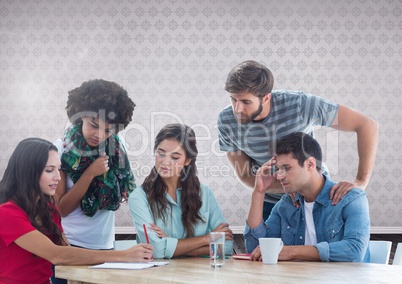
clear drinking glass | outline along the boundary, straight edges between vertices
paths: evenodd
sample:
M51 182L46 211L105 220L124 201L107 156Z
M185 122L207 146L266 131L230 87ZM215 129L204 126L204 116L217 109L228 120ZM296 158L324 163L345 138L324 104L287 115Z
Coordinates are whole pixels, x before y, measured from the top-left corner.
M210 235L210 266L213 268L221 268L224 266L225 256L225 233L223 232L211 232Z

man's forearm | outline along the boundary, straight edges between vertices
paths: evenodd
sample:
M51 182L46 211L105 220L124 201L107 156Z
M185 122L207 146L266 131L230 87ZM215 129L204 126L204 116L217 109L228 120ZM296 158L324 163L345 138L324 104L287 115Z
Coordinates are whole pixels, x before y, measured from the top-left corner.
M378 126L376 122L371 119L365 126L357 130L357 144L359 159L358 171L355 179L365 184L363 190L367 185L371 176L374 166L377 148L378 140Z
M378 140L378 126L377 122L361 113L343 105L338 105L338 112L331 127L340 131L353 132L357 133L357 147L359 159L358 171L356 177L356 182L361 188L365 189L369 181L374 165L376 155Z
M251 159L245 153L241 151L236 151L238 152L229 152L227 153L227 157L238 178L243 185L250 188L254 188L255 181L255 177L252 172L251 165Z
M263 210L264 198L265 194L261 192L254 190L252 194L252 196L249 213L248 215L247 222L248 226L253 229L257 227L263 220L262 218L263 214Z
M251 174L245 175L240 175L236 170L236 174L239 180L244 186L249 188L252 189L254 188L255 180L255 176Z
M254 188L255 182L255 177L254 175L244 176L245 175L241 176L238 175L239 180L241 181L243 185L252 189ZM284 192L284 190L280 182L281 181L275 181L270 187L268 191L266 192L268 193L279 194L277 193L283 194Z
M279 256L279 260L286 261L320 261L320 257L317 248L313 246L309 245L300 245L296 246L284 246Z

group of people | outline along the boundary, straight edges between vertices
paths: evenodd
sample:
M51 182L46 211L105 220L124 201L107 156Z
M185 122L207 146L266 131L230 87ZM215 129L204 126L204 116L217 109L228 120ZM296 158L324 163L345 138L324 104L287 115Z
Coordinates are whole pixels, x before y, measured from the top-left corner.
M370 227L368 206L365 191L374 167L378 140L378 127L375 121L357 111L350 108L307 93L284 90L273 90L274 77L266 66L254 61L245 61L234 67L228 75L225 88L229 94L232 104L220 112L218 122L220 148L227 153L227 157L241 182L246 186L253 189L251 203L244 233L246 248L253 260L261 260L258 244L258 237L281 237L284 245L278 260L364 261L369 261L368 248ZM312 137L314 126L326 126L342 131L355 132L357 136L357 150L359 161L356 177L353 181L332 182L329 177L329 172L322 160L321 147Z
M154 147L155 164L141 186L137 187L124 144L118 133L130 123L135 105L123 88L116 83L103 80L90 80L69 92L66 109L71 125L55 143L38 138L27 138L19 143L10 158L0 184L0 282L13 283L48 283L53 274L51 265L64 264L69 265L92 264L110 261L149 261L153 259L209 254L209 233L213 231L226 232L226 254L232 254L233 234L210 188L197 178L196 158L198 153L195 134L192 128L183 124L170 124L163 127L156 136ZM256 61L245 61L234 67L229 73L225 88L232 103L220 112L218 120L219 142L240 181L246 186L253 189L250 208L244 232L246 248L251 254L251 260L262 260L257 240L261 237L281 237L284 245L278 260L369 261L368 247L370 220L365 190L372 172L377 148L377 125L372 119L348 107L302 92L272 90L274 79L269 69ZM321 148L312 135L314 126L327 126L343 131L354 131L357 135L359 165L355 181L335 183L330 180L328 170L322 162ZM115 213L123 201L128 201L136 232L137 245L125 250L113 250ZM63 280L52 277L52 284ZM142 224L148 228L148 238Z

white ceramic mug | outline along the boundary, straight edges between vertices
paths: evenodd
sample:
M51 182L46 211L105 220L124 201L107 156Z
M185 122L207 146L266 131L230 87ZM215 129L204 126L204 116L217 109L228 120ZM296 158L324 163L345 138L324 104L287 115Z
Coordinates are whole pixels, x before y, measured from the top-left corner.
M259 241L262 258L264 264L276 264L278 261L278 257L280 252L283 247L283 243L281 239L282 238L259 238Z

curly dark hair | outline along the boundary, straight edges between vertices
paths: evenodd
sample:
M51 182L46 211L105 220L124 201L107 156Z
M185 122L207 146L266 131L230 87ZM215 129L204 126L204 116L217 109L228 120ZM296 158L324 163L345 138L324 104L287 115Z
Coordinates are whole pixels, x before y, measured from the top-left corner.
M186 125L182 124L168 124L160 130L155 140L154 152L163 140L168 139L176 139L184 150L186 154L186 158L191 160L190 164L184 167L180 177L180 185L182 189L181 198L181 205L182 213L181 220L188 237L194 237L194 228L197 222L205 223L199 212L202 205L200 182L197 176L197 168L195 163L198 152L196 145L196 138L193 129ZM143 188L146 193L154 219L159 218L165 220L167 206L171 205L165 196L167 188L163 180L158 174L155 166L149 175L144 179Z
M69 95L66 107L67 115L72 124L77 124L81 122L81 117L85 115L98 117L110 124L116 124L120 127L116 127L117 131L124 129L131 122L135 104L128 95L126 90L116 83L100 79L85 81L78 87L68 92Z

